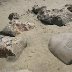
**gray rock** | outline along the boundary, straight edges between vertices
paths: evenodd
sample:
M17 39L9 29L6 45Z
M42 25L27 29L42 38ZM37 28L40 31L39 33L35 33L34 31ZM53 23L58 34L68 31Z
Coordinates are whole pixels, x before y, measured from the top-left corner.
M72 33L63 33L52 37L51 38L49 42L49 49L53 55L57 57L59 59L64 63L70 65L68 64L72 64Z
M40 9L38 5L34 5L32 9L32 13L33 11L36 15L38 13Z
M21 22L17 20L13 20L10 22L11 23L7 25L1 32L1 34L14 37L20 34L25 31L29 31L29 30L34 28L35 25L30 23L21 23Z
M11 20L15 19L19 19L20 17L18 13L13 13L9 14L9 15L8 19Z
M19 56L23 50L27 45L26 40L25 40L20 37L12 37L0 35L0 58L8 58L6 59L11 60L12 58L16 58L15 59L19 57Z
M67 4L60 9L54 9L48 10L45 6L41 7L36 7L36 9L35 9L37 12L37 16L38 20L40 20L43 24L48 25L54 25L61 26L65 26L67 23L72 21L72 5L71 4ZM38 9L38 10L37 11L37 9Z
M34 5L32 9L32 13L33 11L35 14L39 14L37 13L42 10L44 8L46 8L46 6L39 7L38 5Z

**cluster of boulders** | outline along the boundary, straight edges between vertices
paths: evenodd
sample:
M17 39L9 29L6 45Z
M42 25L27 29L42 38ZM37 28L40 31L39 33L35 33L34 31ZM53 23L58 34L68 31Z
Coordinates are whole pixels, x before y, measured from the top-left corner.
M20 17L19 14L15 13L11 13L8 18L10 21L8 25L0 32L0 58L6 58L10 59L14 58L18 58L23 50L23 49L27 47L27 43L26 39L24 40L23 41L22 37L17 36L25 31L28 31L32 29L34 29L35 25L31 23L27 22L28 23L23 23L20 21L19 20ZM52 25L65 26L67 22L68 22L72 21L72 5L68 4L66 4L63 8L59 9L57 9L47 10L46 6L39 7L38 5L35 5L32 10L36 15L37 13L37 18L42 22L45 24L50 25L48 24ZM49 49L53 55L60 59L60 60L66 64L72 64L72 33L64 33L57 35L50 38L48 46L49 46Z
M10 21L8 25L6 26L5 27L0 33L0 58L5 58L10 59L15 58L15 59L19 57L24 48L26 48L27 44L26 39L24 40L23 41L22 37L17 36L25 31L29 31L29 30L34 28L35 26L35 25L28 22L27 23L23 23L19 21L19 16L20 18L19 14L15 13L11 13L8 18Z
M11 13L8 18L10 21L9 23L0 33L6 35L15 37L16 36L19 34L20 34L25 31L28 31L34 28L36 26L32 23L28 23L30 22L24 23L23 24L20 20L19 22L19 16L20 18L19 14L15 13Z
M71 4L67 4L60 9L54 9L48 10L46 6L39 7L38 5L34 5L33 9L32 7L32 12L36 14L38 19L39 20L43 23L47 25L54 25L61 26L65 26L67 23L72 21L72 5ZM48 46L51 53L59 59L64 63L70 65L68 64L72 64L72 33L61 33L63 34L59 34L50 38Z
M67 23L71 21L72 21L72 5L71 4L67 4L60 9L54 9L48 10L46 6L39 7L38 5L34 5L33 9L32 7L32 12L36 14L39 21L40 20L43 24L48 25L54 25L61 26L65 26L66 24Z

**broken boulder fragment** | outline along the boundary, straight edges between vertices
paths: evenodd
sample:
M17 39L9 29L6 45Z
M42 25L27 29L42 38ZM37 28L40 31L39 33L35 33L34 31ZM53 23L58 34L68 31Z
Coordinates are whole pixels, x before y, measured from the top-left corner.
M50 38L49 43L49 49L54 56L55 56L59 59L64 63L68 65L72 64L72 33L61 33L63 34L56 35Z
M9 59L12 58L10 59L14 58L18 58L21 53L26 46L26 40L24 40L20 37L15 37L17 38L13 37L12 37L0 35L0 58L5 58Z
M1 32L1 34L14 37L20 34L25 31L29 31L29 30L34 28L35 25L30 23L24 23L26 24L19 22L21 21L16 20L12 20L10 23L10 24L7 25Z
M8 18L9 20L18 19L20 18L19 14L17 13L11 13Z

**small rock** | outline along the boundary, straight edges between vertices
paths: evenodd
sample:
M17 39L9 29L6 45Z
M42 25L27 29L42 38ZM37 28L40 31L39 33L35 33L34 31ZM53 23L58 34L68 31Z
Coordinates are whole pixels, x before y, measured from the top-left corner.
M66 8L71 12L72 12L72 5L70 5Z
M18 19L20 18L19 14L17 13L11 13L8 18L9 20Z
M12 20L10 23L10 24L7 25L1 32L1 34L10 36L14 37L20 34L25 31L30 31L28 30L33 29L35 25L30 23L24 23L26 24L19 22L21 21L16 20Z
M34 8L33 6L32 10L36 15L38 13L40 9L38 5L34 5Z
M38 5L34 5L34 8L33 6L32 10L35 14L39 14L37 13L45 8L47 7L45 6L39 7Z
M12 70L8 71L1 71L4 72L33 72L31 71L30 71L27 69L23 70L16 70L10 71Z
M68 65L72 64L72 33L64 33L51 37L51 39L49 41L49 49L53 55L57 57L59 59L64 63Z

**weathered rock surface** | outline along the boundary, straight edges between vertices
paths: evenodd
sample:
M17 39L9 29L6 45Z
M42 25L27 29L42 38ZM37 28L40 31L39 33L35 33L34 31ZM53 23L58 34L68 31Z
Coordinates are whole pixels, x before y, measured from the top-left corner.
M18 58L21 53L23 50L27 45L26 40L24 40L20 37L12 37L0 35L0 58L8 58L6 59Z
M11 13L8 18L9 20L18 19L20 18L19 14L17 13Z
M36 8L34 5L33 10L33 12L36 14L37 14L38 21L39 19L43 24L48 25L54 25L61 26L65 26L65 24L71 21L72 21L72 5L68 4L65 5L65 6L60 9L56 9L48 10L45 6L41 7L36 6ZM36 12L37 13L35 13L35 12Z
M1 34L10 36L14 36L14 37L18 35L19 34L20 34L25 31L29 31L29 30L34 28L36 26L34 24L30 23L25 23L25 24L20 22L20 21L17 20L13 20L9 22L11 23L7 25L1 32Z
M9 56L10 55L11 56L15 56L15 54L13 54L9 48L12 46L12 40L13 38L12 37L4 36L0 35L0 58L4 58L3 57L5 58Z
M72 33L63 33L52 37L49 42L49 49L53 55L54 55L59 59L66 64L72 64Z

